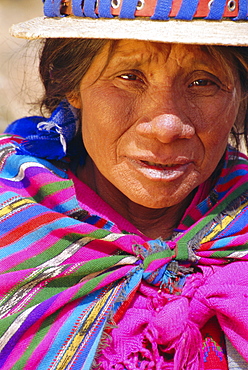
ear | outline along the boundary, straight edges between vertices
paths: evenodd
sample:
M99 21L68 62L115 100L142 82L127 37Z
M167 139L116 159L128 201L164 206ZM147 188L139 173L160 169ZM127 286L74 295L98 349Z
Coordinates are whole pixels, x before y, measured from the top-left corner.
M81 102L80 93L78 92L72 91L74 92L71 92L67 94L66 93L66 97L68 101L74 108L81 109L81 104L82 106Z

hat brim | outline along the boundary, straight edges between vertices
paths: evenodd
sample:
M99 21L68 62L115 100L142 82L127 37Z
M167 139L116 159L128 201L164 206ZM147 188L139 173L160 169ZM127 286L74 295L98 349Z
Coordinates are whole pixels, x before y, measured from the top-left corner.
M248 21L234 21L230 20L212 21L200 19L196 19L192 21L186 21L171 19L168 21L158 21L141 18L137 18L130 20L116 18L106 19L97 19L70 16L56 18L40 17L21 23L12 26L10 32L12 36L27 39L56 38L90 38L113 39L131 39L162 42L192 44L248 46Z

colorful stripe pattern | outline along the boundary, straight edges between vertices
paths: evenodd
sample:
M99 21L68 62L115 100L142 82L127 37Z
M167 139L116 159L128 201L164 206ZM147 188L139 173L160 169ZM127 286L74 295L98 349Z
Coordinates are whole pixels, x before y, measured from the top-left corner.
M35 370L48 370L90 369L111 327L125 312L140 285L142 280L159 287L171 294L180 294L187 278L193 271L192 266L201 265L223 265L235 260L248 260L247 196L248 192L248 162L246 156L235 158L231 148L227 153L221 175L211 194L195 208L191 209L179 227L182 232L172 241L166 242L159 240L147 241L138 235L111 231L117 228L113 220L100 222L100 216L87 214L78 204L73 183L67 176L66 162L61 166L45 160L25 155L16 155L16 147L22 139L16 136L3 135L0 140L1 175L0 192L0 319L0 368L6 370L30 369Z
M247 0L223 1L195 0L155 0L145 1L121 0L115 3L111 2L103 1L96 3L95 0L72 0L71 3L72 12L65 14L68 15L73 15L79 17L89 17L94 18L98 17L103 18L111 18L117 15L121 18L132 19L136 16L150 17L155 20L166 20L173 18L183 20L191 20L194 18L203 18L211 20L220 20L226 17L236 20L247 19ZM64 13L61 14L61 0L43 0L44 4L44 15L50 17L59 17L64 16Z

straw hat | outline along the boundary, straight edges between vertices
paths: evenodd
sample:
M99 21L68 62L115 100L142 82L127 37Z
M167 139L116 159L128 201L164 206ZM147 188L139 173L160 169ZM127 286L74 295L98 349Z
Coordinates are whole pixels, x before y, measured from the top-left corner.
M167 42L221 45L233 45L248 46L248 0L98 0L44 0L44 17L40 17L12 26L10 32L14 36L29 39L61 37L123 39L134 39Z

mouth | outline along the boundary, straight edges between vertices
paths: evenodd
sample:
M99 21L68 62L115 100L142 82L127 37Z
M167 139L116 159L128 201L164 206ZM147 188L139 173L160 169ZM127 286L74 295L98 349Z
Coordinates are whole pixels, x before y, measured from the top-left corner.
M131 159L132 165L141 173L146 177L152 180L163 181L172 181L177 179L181 177L187 173L190 169L192 165L192 162L187 160L175 161L175 163L172 162L168 163L162 163L138 159Z
M165 164L157 163L149 161L145 161L141 160L140 162L145 166L158 170L163 170L180 168L179 167L183 165L181 164L174 164L176 163Z

